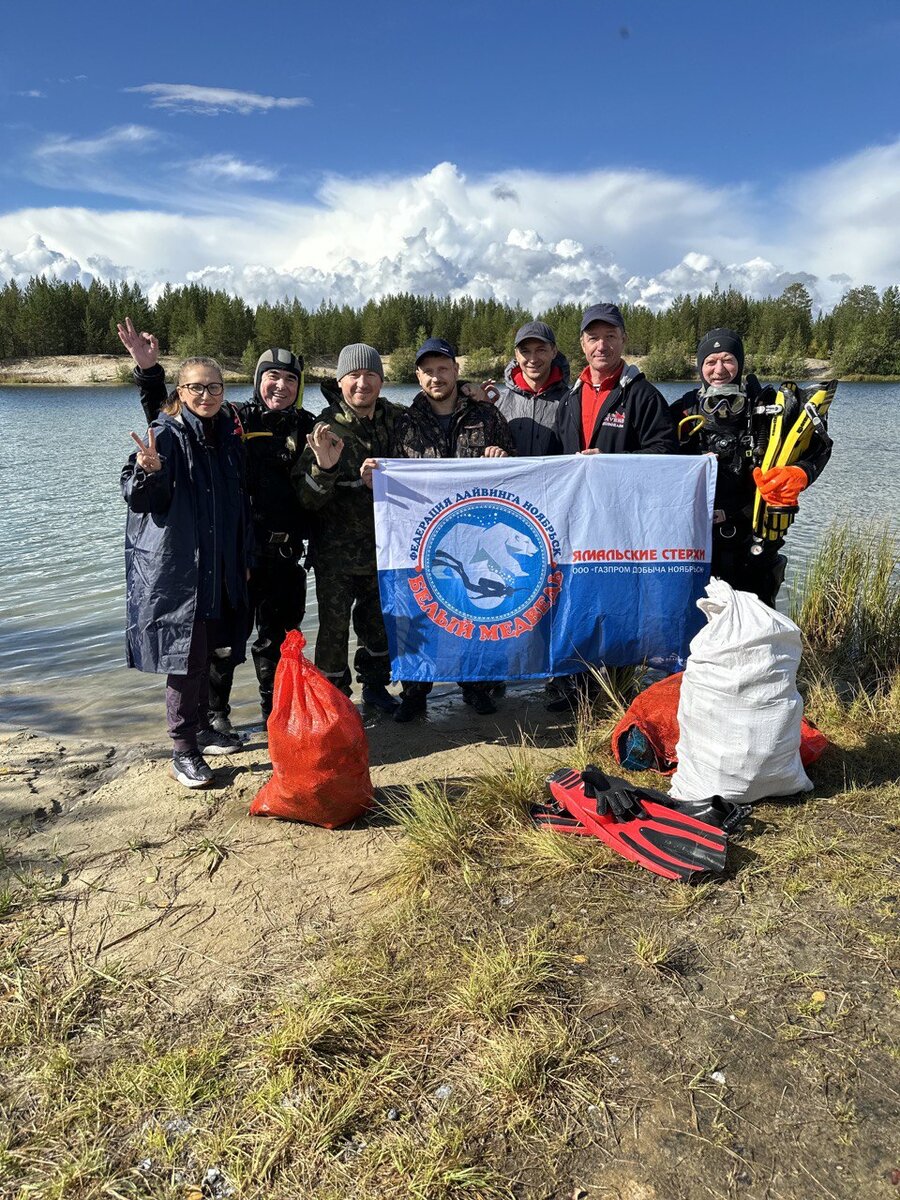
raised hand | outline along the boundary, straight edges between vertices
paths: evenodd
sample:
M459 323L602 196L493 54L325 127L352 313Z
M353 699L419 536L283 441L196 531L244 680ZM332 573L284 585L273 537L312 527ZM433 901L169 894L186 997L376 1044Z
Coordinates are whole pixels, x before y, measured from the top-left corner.
M307 444L311 449L318 465L321 469L328 470L334 467L339 460L344 446L344 441L333 433L325 423L319 422L315 426L311 434L307 434Z
M147 473L153 473L161 470L162 462L157 450L154 429L150 428L147 433L147 441L146 445L133 430L130 435L138 447L136 458L136 464Z
M159 342L155 335L147 332L138 333L130 317L126 317L124 323L117 323L117 331L120 340L138 367L142 370L148 370L157 364L159 356Z
M460 390L463 395L477 402L484 403L493 403L499 395L499 390L493 398L489 396L484 388L476 383L466 381L461 385Z

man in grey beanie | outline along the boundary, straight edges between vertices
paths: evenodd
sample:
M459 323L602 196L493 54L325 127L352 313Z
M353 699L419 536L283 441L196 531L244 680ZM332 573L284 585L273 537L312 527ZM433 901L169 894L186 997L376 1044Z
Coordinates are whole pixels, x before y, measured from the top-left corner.
M292 476L301 504L316 513L316 522L310 540L310 559L315 575L319 622L314 663L334 685L349 695L351 675L348 660L349 633L351 618L358 644L354 665L365 704L391 713L399 702L386 690L390 679L390 662L378 588L371 475L375 460L394 454L394 420L399 409L379 396L385 373L378 351L362 342L341 349L335 380L322 382L321 391L330 404L322 413Z

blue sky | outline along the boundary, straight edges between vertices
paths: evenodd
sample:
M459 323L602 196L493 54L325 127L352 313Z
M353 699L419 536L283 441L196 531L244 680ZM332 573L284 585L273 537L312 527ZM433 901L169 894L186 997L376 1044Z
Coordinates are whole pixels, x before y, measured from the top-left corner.
M764 293L800 277L828 304L850 283L900 280L900 124L896 63L900 54L900 6L893 2L720 4L640 2L394 3L379 9L359 3L163 3L142 10L113 5L32 4L9 7L0 54L0 280L39 269L65 276L135 278L147 286L195 277L261 298L293 290L312 303L317 294L354 301L398 287L487 294L539 304L594 295L599 288L653 304L717 281Z

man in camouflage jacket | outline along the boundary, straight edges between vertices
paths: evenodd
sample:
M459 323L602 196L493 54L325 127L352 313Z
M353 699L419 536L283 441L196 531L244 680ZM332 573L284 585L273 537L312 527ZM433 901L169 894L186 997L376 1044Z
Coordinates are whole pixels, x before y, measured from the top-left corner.
M380 397L384 368L376 350L362 343L344 347L339 356L336 380L320 385L330 405L323 411L292 476L301 504L317 514L310 536L310 560L315 577L319 624L314 663L332 683L349 695L351 676L347 658L351 617L358 642L354 663L358 681L363 684L363 702L389 712L398 704L385 688L390 679L390 661L379 596L375 552L374 513L371 485L372 460L393 455L395 420L401 410Z

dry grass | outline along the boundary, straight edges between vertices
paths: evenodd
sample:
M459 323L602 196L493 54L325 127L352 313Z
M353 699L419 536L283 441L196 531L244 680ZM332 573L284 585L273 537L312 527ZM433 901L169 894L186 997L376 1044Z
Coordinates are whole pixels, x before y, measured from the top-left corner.
M761 804L722 881L690 888L645 874L593 839L556 835L532 828L527 807L544 796L544 775L561 763L609 765L609 724L585 712L563 754L551 755L522 741L504 766L464 785L427 784L390 797L384 807L401 826L391 887L400 894L375 923L344 930L333 942L297 943L294 959L269 976L258 962L238 997L177 1016L169 1002L178 981L135 977L122 966L89 964L70 953L55 901L58 878L7 869L0 897L0 1194L15 1200L98 1200L102 1197L263 1200L529 1200L578 1195L845 1197L877 1194L894 1162L888 1133L900 1120L897 961L900 692L897 673L849 689L823 653L807 683L808 711L835 745L813 774L819 790L801 806ZM210 875L230 852L225 838L187 842L180 848Z
M549 948L545 931L532 928L518 945L511 945L499 929L490 941L484 937L463 950L464 975L453 992L452 1003L457 1010L469 1016L479 1016L491 1023L506 1022L522 1009L526 1008L544 994L559 971L558 953Z
M887 527L871 526L862 531L844 523L830 527L792 595L791 616L802 629L807 658L814 675L828 674L851 693L860 688L874 695L895 689L900 663L900 556L893 532Z

